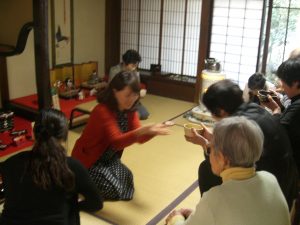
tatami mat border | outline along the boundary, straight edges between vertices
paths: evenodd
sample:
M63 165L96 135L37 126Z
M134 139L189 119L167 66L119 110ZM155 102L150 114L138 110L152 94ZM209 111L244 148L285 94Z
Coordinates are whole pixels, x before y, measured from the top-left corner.
M187 197L198 187L198 180L197 180L189 187L180 195L172 202L159 213L149 221L146 225L154 225L158 223L160 221L165 217L166 217L169 212L173 209Z
M166 121L171 121L178 118L179 117L185 114L193 109L195 107L193 107L189 109L180 114L177 115Z

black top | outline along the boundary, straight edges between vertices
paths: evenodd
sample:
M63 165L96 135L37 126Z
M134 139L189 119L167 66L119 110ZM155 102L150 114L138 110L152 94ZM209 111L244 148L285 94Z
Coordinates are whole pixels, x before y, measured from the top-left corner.
M291 98L291 105L289 105L286 109L280 116L280 123L285 127L291 142L292 147L295 160L298 167L299 172L300 170L300 95L298 95Z
M73 172L75 176L75 189L72 193L67 193L58 187L54 187L50 190L44 190L35 186L30 175L26 171L26 163L30 159L31 151L20 153L8 159L4 162L0 164L0 171L3 180L5 193L5 201L0 224L26 225L76 225L80 224L79 215L79 210L94 211L101 209L103 205L98 189L90 179L86 169L75 159L68 157L67 160L69 167ZM83 194L84 200L78 203L78 194Z
M297 168L295 162L293 158L293 153L290 141L288 136L283 127L280 125L279 120L274 117L267 111L258 105L254 103L243 103L233 115L234 116L244 116L257 122L261 129L264 135L264 142L262 156L256 164L257 170L265 170L271 173L276 177L285 196L289 203L295 197L297 190L297 179L298 175Z

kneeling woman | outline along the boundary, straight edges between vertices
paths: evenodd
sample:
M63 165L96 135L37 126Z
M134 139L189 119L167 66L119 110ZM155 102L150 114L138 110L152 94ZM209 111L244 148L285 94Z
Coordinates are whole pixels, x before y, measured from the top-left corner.
M122 163L120 159L123 149L135 143L143 143L158 135L164 135L169 134L168 125L160 123L141 126L135 106L138 104L140 95L140 87L138 78L135 72L120 72L113 78L106 89L98 95L98 100L99 104L93 109L88 122L81 136L77 141L73 150L72 155L83 163L89 170L89 174L96 184L105 200L128 200L132 199L134 191L133 176L130 170Z

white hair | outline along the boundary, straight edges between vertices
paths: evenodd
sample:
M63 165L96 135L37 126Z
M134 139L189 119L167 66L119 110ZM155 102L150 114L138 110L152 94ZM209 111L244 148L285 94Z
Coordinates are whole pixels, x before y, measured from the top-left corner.
M258 161L261 155L263 147L263 142L264 138L261 130L257 123L244 117L235 116L233 117L228 117L216 123L213 133L213 139L212 143L214 147L214 152L221 152L229 161L230 166L246 167L250 167L254 166L255 162Z

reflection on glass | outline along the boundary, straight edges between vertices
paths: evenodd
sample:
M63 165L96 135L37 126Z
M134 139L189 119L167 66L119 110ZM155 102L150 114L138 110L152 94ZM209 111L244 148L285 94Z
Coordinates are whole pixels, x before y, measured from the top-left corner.
M290 7L295 8L300 8L300 1L298 0L291 0L291 4Z
M270 35L266 73L270 80L275 78L274 74L281 63L288 58L291 51L297 47L299 47L300 25L300 8L297 9L293 8L283 7L278 8L273 8L272 14L272 18ZM283 0L281 6L286 5ZM280 1L278 0L276 2L277 6ZM287 3L290 1L286 1Z
M290 0L273 0L273 7L289 7L289 4Z

